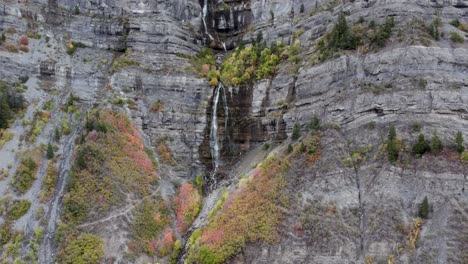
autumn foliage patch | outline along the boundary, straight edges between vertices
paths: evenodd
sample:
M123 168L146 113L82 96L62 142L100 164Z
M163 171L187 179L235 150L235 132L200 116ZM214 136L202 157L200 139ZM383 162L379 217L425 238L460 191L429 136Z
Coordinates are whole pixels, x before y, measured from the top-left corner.
M64 217L66 221L78 222L86 220L92 212L104 212L124 199L127 192L142 197L150 194L151 185L155 183L157 178L153 162L145 151L142 140L137 129L126 116L107 111L101 112L95 111L87 117L86 126L88 133L85 137L85 142L79 146L76 153L74 170L71 176L70 191L64 196Z
M192 184L188 183L183 183L180 188L178 195L174 199L174 207L176 211L177 225L178 231L180 234L184 234L195 219L197 217L200 210L201 196L196 188Z
M187 261L189 263L224 263L233 256L244 250L247 243L262 242L273 243L279 239L278 228L283 214L282 207L287 199L285 195L282 191L285 187L284 172L288 169L289 165L287 160L271 156L255 170L255 177L250 177L246 183L241 185L238 189L229 195L221 209L211 219L208 225L204 227L201 231L195 232L191 239L191 245Z

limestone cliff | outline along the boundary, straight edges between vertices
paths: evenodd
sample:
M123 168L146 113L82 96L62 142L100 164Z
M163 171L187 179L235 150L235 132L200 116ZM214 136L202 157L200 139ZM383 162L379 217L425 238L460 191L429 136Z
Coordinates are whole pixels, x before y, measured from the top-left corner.
M457 146L457 133L468 140L468 1L411 0L330 1L326 0L105 0L0 0L0 82L9 92L0 91L1 98L17 91L25 98L24 109L15 111L6 129L1 128L0 154L1 236L1 257L3 262L32 263L74 263L66 255L78 255L84 263L322 263L468 263L468 235L467 154ZM262 47L255 65L247 65L242 73L252 70L248 77L232 80L226 62L247 47ZM341 15L350 29L357 39L354 47L331 49L334 31ZM234 242L216 233L233 218L249 231L254 225L255 235L241 237ZM73 238L94 239L90 234L98 236L103 251L94 258L73 250L82 246ZM272 216L247 202L252 189L268 192L258 199L271 207ZM276 57L268 75L258 73L265 48ZM32 179L24 193L18 186L30 156L37 165L28 172ZM421 155L412 151L421 133L433 149ZM139 218L157 222L147 237L138 233ZM21 199L31 202L26 212L15 219L11 208ZM153 165L144 164L158 179L149 183L137 165L153 159ZM85 217L68 199L81 193L80 206L88 206ZM112 160L105 147L123 149L120 160ZM425 196L429 202L429 215L420 218L420 208ZM256 220L235 218L233 206ZM80 189L77 183L89 176L98 187L83 183L86 189ZM398 158L389 160L389 144L396 144ZM435 133L443 147L436 152L433 143ZM141 176L137 182L146 189L132 189L132 180ZM217 242L224 251L221 257L213 253ZM259 209L259 218L241 205ZM51 142L55 158L48 157L47 145ZM276 191L262 190L256 179ZM219 161L214 160L214 142L219 150ZM392 126L396 129L397 138L388 137ZM94 166L80 166L80 157ZM144 210L155 211L147 219ZM81 156L88 147L94 151Z

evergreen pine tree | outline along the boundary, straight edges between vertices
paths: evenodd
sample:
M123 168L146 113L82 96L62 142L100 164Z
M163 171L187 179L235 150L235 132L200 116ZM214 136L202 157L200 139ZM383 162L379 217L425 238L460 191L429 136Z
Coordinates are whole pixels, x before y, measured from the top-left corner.
M293 148L291 144L288 144L288 147L287 152L290 153L293 151Z
M301 14L305 12L305 7L303 3L302 3L300 7L300 12Z
M426 195L422 203L420 204L419 209L419 214L418 212L419 217L424 218L422 219L427 219L427 218L429 214L429 205L427 196Z
M8 96L5 89L5 91L0 91L0 128L6 129L8 126L8 122L10 118L11 112L8 102Z
M462 133L459 131L458 130L456 137L456 148L457 152L461 153L464 152L465 149L463 143L464 141Z
M413 153L417 156L415 157L419 157L423 155L427 152L430 151L430 147L428 143L427 143L423 134L420 134L417 142L413 147Z
M47 150L46 153L47 159L52 159L54 157L54 153L53 148L50 142L49 142L47 146Z
M391 125L390 128L388 136L388 140L395 140L396 138L396 130L394 125Z
M300 127L299 123L295 123L295 124L293 128L291 139L293 140L297 140L301 135Z
M74 15L79 15L80 14L80 10L78 5L76 5L74 9Z
M54 138L57 143L60 139L60 132L58 128L59 127L56 127L54 133Z
M310 129L317 130L320 128L320 121L317 115L318 114L314 114L314 116L312 122L310 124Z
M392 125L391 124L388 136L387 147L387 152L389 161L392 163L396 162L398 159L399 154L398 149L396 142L396 131L394 126Z
M330 38L329 45L331 48L340 49L352 49L356 48L357 44L356 38L347 23L344 13L340 12L337 23L333 29L330 34Z
M437 130L434 130L434 131L431 143L431 149L436 153L440 152L441 151L443 147L441 142L438 136Z

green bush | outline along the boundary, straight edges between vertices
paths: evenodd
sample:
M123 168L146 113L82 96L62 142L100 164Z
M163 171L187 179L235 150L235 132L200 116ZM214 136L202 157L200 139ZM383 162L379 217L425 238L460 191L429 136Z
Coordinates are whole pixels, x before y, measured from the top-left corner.
M399 153L396 141L396 130L394 126L392 125L391 124L388 136L387 144L387 148L388 160L392 163L396 162L398 159Z
M239 85L256 80L271 78L276 72L276 67L280 62L282 60L287 58L290 53L288 47L284 46L281 42L277 42L276 45L272 45L270 48L266 47L265 43L261 42L261 38L258 37L257 40L253 41L253 45L246 47L242 45L225 60L221 66L220 80L227 85ZM293 48L298 51L299 47Z
M11 206L11 207L8 212L8 218L14 220L16 220L23 216L29 209L31 205L31 202L28 200L18 200L20 201L15 201Z
M417 155L415 156L418 157L419 157L423 155L427 152L430 151L430 145L427 143L423 134L421 134L418 136L418 140L417 142L413 147L413 154Z
M37 167L36 163L31 157L27 156L22 158L19 166L15 174L13 186L14 186L16 190L22 194L26 193L30 188L32 184L36 178L35 175Z
M464 162L468 162L468 152L462 152L460 156L461 160Z
M456 32L450 32L450 38L453 42L460 43L464 43L464 37L459 34Z
M49 142L47 146L46 155L47 159L53 159L54 155L54 151L52 146L50 142Z
M0 228L0 247L1 247L9 242L12 236L12 231L11 224L10 222L6 222L2 224Z
M127 49L122 55L114 60L111 67L109 71L112 74L122 69L123 68L131 66L139 66L140 64L139 62L132 60L129 59L130 55L131 55L132 51L131 49Z
M457 19L454 20L449 23L453 26L458 28L460 25L460 21Z
M63 254L61 254L61 263L68 264L97 264L102 262L104 256L103 247L103 241L97 236L90 234L82 234L77 237L68 243L64 249Z
M9 123L14 116L14 114L18 112L24 108L24 98L18 91L18 90L13 87L9 87L9 85L5 83L0 81L0 129L5 129L9 127Z
M418 212L419 217L424 218L422 219L427 219L427 218L429 214L429 205L427 196L426 195L422 203L420 204L419 209L419 214Z

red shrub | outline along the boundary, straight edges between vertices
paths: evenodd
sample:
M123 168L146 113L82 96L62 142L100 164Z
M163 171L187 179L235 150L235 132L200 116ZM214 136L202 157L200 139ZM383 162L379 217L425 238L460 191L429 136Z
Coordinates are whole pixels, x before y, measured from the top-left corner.
M177 227L180 234L185 233L190 224L194 221L197 216L199 212L200 208L201 197L196 188L194 188L192 184L188 183L183 183L180 188L178 196L174 200L175 207L176 211L176 215L178 223Z
M28 46L29 42L29 38L25 35L21 35L19 39L20 45L27 46Z
M223 241L223 237L224 233L223 230L213 229L215 230L207 230L203 233L201 237L202 243L209 245L212 244L217 244Z

